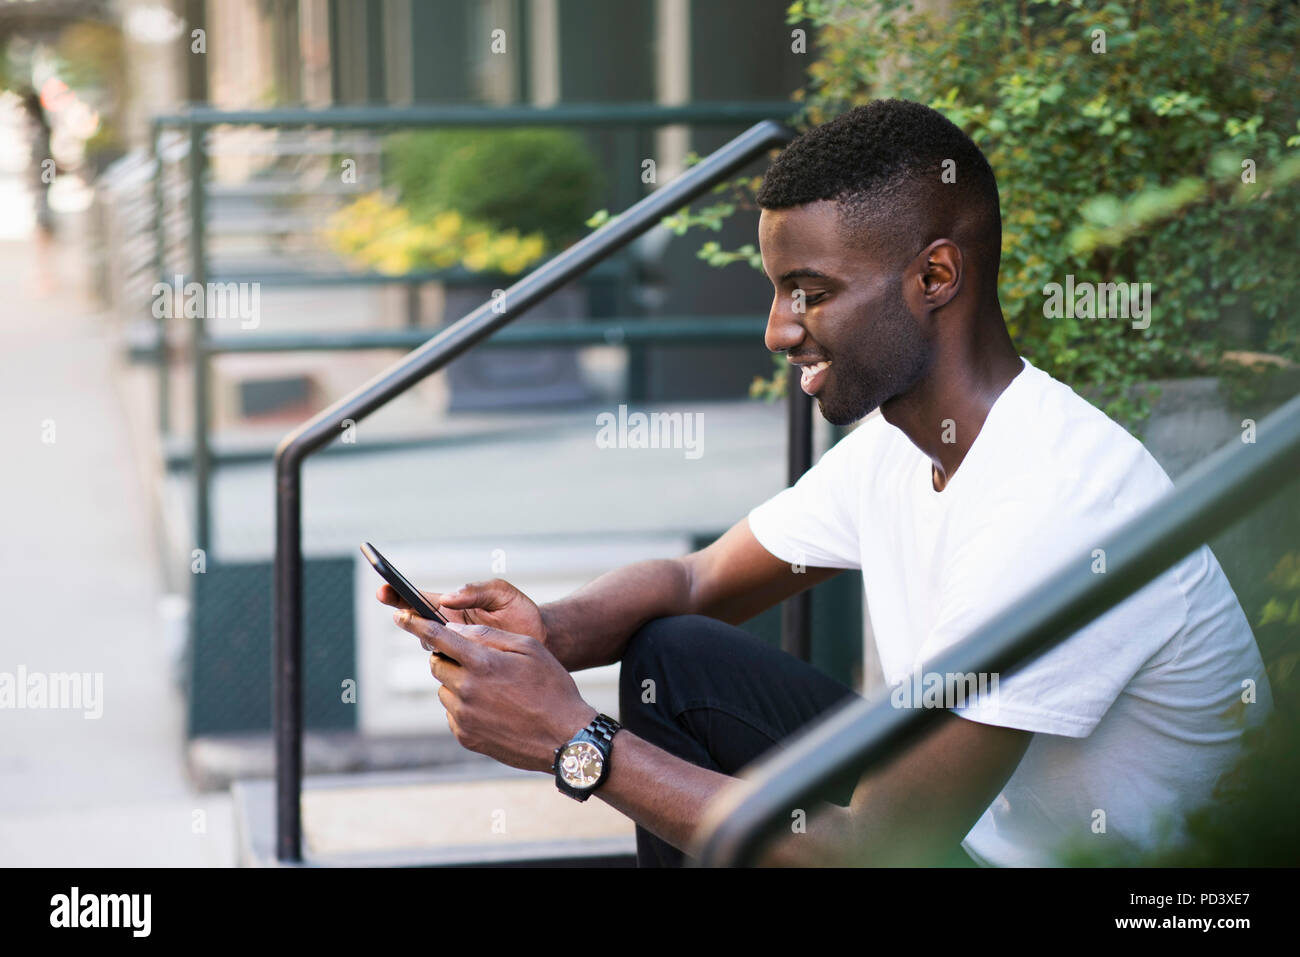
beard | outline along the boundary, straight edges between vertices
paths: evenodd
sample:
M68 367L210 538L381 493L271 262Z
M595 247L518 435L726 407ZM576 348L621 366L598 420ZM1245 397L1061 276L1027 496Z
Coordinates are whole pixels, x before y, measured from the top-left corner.
M889 297L879 311L857 323L855 336L835 351L825 384L816 396L822 416L833 425L844 426L863 418L884 403L910 390L922 376L929 363L931 348L903 300L900 281L894 285Z

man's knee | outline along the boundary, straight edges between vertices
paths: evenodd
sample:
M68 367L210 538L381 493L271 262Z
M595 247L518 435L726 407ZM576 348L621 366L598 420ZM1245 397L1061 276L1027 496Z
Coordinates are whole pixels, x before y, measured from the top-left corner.
M671 671L687 663L691 653L692 635L697 633L712 620L702 616L687 615L657 618L646 623L629 638L621 658L620 677L620 709L623 714L633 714L639 705L658 703L660 690L668 685Z
M631 635L625 647L621 661L626 662L652 656L660 656L682 640L684 636L700 627L700 623L710 620L699 615L683 615L657 618L649 621Z

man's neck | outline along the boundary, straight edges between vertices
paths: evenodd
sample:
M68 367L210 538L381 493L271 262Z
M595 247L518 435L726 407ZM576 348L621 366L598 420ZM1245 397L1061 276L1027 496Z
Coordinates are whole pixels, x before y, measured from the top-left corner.
M925 377L912 390L885 403L880 411L887 421L904 432L916 447L932 461L932 485L937 492L944 489L971 448L996 400L1023 368L1023 362L1008 337L994 349L948 351L940 350Z

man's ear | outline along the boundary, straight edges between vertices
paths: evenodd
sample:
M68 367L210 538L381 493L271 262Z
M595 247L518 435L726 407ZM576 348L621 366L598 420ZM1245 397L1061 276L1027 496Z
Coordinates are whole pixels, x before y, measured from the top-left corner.
M961 251L957 245L947 238L934 241L915 260L920 263L918 276L923 304L930 311L937 310L953 299L960 290L963 274L963 263Z

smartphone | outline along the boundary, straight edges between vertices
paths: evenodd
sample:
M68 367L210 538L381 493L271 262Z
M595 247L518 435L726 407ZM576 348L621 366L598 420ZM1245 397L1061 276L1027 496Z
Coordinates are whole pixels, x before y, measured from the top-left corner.
M419 616L446 625L449 621L371 544L367 542L361 544L360 548L363 555L372 566L409 606ZM441 657L451 659L440 652L433 652Z

